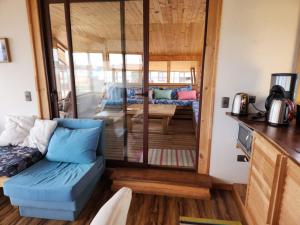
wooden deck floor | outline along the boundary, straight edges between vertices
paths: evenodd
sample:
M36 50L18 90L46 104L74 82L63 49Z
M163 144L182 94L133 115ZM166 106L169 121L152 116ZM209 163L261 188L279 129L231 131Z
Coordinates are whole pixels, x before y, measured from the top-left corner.
M208 200L200 200L179 198L139 194L134 194L128 217L127 225L178 225L179 216L184 216L210 218L232 220L241 220L237 207L233 199L232 192L228 191L212 190L212 199ZM103 180L97 187L92 197L79 217L77 221L73 222L58 221L52 220L46 220L30 218L23 218L19 216L18 209L10 205L8 197L3 197L2 190L0 194L0 224L4 225L82 225L89 224L100 208L113 194L110 188L109 181Z
M193 124L191 119L172 119L169 126L168 134L162 134L161 120L156 120L150 119L149 136L149 149L165 149L188 150L196 150L196 139ZM124 138L121 131L122 123L118 123L108 125L106 129L107 134L107 139L106 144L107 150L106 155L107 159L120 160L124 160L124 152L122 147L124 142ZM142 123L138 121L133 124L133 132L128 134L128 161L133 162L139 162L142 153L143 145L143 136Z

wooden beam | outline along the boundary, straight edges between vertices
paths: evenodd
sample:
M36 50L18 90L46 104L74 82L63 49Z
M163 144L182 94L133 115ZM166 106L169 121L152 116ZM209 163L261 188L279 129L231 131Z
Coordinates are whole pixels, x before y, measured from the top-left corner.
M26 0L29 27L29 31L31 36L31 41L33 52L34 70L35 84L37 93L38 101L39 113L39 117L43 119L50 119L50 105L49 107L50 100L48 96L48 87L46 77L45 64L44 60L42 43L40 26L39 21L39 13L38 0Z
M169 60L167 63L167 83L170 83L171 69L171 63Z
M150 55L149 57L149 61L201 61L202 58L201 55Z
M213 117L214 108L215 90L216 77L217 59L219 40L220 25L221 21L222 4L222 0L214 0L209 3L208 13L206 45L204 68L203 86L202 101L203 108L201 112L201 117L200 126L198 126L199 131L200 135L199 147L198 168L198 173L208 174L210 166L211 145L212 139Z

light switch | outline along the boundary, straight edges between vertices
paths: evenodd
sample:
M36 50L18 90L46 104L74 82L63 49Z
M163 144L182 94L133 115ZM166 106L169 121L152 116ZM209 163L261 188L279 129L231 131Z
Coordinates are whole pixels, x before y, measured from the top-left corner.
M30 91L26 91L24 92L25 96L25 101L29 101L28 102L32 101L31 91L30 93Z

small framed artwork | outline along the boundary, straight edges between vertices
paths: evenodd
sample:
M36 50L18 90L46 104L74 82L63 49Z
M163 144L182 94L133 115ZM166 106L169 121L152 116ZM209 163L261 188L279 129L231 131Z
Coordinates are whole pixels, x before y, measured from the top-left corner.
M10 54L9 50L8 39L6 38L0 38L0 63L6 63L11 62Z

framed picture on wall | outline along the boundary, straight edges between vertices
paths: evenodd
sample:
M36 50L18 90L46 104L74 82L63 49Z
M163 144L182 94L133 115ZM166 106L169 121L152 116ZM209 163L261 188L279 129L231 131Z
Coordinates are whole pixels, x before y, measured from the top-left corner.
M9 51L8 40L7 38L0 38L0 63L7 63L11 61L10 55Z

